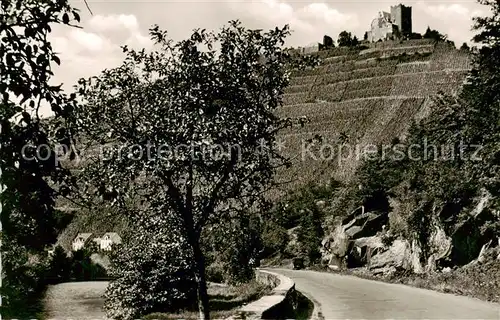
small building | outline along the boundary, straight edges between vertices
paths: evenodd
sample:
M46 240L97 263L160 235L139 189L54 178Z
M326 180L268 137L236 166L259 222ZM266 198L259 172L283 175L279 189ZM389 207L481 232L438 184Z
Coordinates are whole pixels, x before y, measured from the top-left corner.
M79 233L75 238L72 243L72 247L73 251L77 251L82 249L92 236L92 233Z
M100 249L104 251L110 251L112 247L112 245L117 244L121 244L121 238L117 233L113 232L108 232L103 235L100 239Z

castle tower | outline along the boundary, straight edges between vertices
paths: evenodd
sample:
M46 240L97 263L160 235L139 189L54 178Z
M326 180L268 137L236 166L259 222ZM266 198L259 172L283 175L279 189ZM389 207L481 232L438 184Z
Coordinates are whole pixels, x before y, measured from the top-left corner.
M408 6L409 7L400 4L396 6L391 6L391 13L392 21L398 26L399 30L403 36L407 36L411 35L412 31L412 7Z

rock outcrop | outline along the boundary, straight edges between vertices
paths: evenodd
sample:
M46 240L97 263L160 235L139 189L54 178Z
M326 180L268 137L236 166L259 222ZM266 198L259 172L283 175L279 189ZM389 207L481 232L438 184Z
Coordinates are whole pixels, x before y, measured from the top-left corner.
M357 210L341 221L338 221L330 234L323 240L322 245L323 262L333 269L344 268L351 266L365 265L369 260L371 256L377 253L377 250L381 250L383 246L381 239L377 234L387 222L387 215L370 212L365 213L361 210Z
M322 243L323 262L333 269L365 267L374 273L382 273L386 274L402 270L410 271L416 273L433 273L450 267L480 263L484 261L500 260L500 236L497 231L500 224L500 215L489 207L491 196L487 193L483 192L474 202L467 215L458 216L451 210L445 206L434 204L429 206L426 221L426 234L408 234L412 229L408 222L408 214L411 214L411 206L401 209L401 203L393 199L390 206L394 209L389 213L364 212L363 207L358 208L342 220L338 220L331 231L325 238ZM390 228L386 229L387 224Z

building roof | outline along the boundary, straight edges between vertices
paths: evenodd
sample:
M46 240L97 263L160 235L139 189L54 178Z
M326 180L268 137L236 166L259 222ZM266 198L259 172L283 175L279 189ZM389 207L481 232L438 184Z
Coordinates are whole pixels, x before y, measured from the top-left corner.
M81 233L77 234L77 235L74 240L78 239L79 238L83 238L84 241L91 237L92 233Z
M101 238L102 239L108 236L110 240L115 243L121 243L121 237L117 234L119 233L113 232L107 232L109 233L105 233Z

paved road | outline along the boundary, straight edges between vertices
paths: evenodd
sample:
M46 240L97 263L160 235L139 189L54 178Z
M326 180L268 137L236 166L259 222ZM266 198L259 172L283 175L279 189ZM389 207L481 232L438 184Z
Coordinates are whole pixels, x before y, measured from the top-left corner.
M314 299L320 306L321 312L325 320L334 319L465 319L500 319L500 305L484 302L479 300L400 285L366 280L354 277L312 271L276 269L266 269L287 276L295 281L296 289Z

